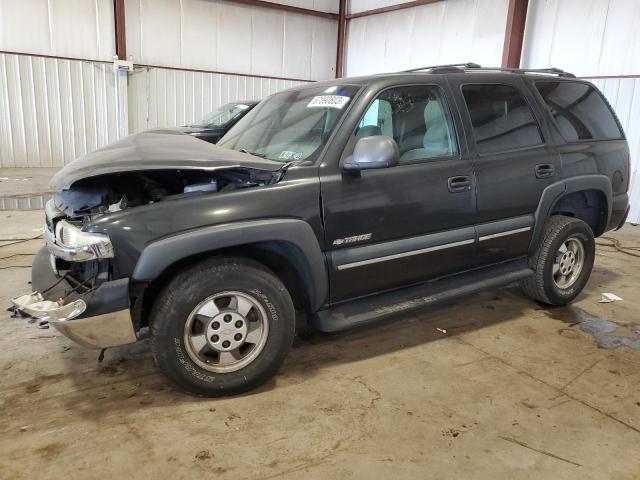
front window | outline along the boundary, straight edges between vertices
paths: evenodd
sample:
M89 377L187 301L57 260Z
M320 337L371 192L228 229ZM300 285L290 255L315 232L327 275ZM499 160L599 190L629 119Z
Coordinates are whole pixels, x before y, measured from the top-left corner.
M439 87L432 85L413 85L388 89L376 98L365 113L359 124L355 135L357 140L370 136L383 135L394 139L399 148L401 162L429 161L456 155L458 151L453 126L445 100Z
M311 87L278 93L266 99L257 106L231 129L218 144L219 146L249 153L272 160L283 162L302 160L316 160L341 117L344 113L359 87L358 86Z
M245 112L251 108L251 106L243 103L231 103L225 105L218 109L206 115L194 123L191 127L210 128L223 128Z

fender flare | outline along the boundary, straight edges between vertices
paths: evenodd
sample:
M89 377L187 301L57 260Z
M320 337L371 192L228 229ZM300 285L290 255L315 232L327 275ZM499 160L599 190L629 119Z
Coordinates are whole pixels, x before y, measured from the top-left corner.
M561 198L569 194L580 191L589 190L595 190L600 192L605 196L607 204L607 216L605 226L611 217L613 200L612 199L613 195L611 181L606 175L594 174L578 176L556 182L548 186L544 189L537 209L534 215L535 219L533 232L530 245L530 251L534 250L542 234L542 230L554 207Z
M193 255L230 247L238 247L264 241L277 241L289 244L299 249L305 258L304 272L300 272L306 288L312 308L318 310L328 297L328 275L325 258L317 239L310 225L302 220L288 219L264 219L252 221L245 221L198 228L157 240L146 246L139 257L131 278L137 282L149 282L159 277L161 273L176 262Z

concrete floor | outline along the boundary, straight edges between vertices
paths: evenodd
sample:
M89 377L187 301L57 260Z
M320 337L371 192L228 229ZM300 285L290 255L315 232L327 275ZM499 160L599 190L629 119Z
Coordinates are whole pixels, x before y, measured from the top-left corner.
M269 479L274 478L309 478L638 479L640 475L640 351L626 346L613 349L599 348L593 336L583 331L579 322L609 320L618 325L612 346L639 339L640 305L638 286L640 259L599 246L594 272L586 290L572 307L546 309L524 298L516 287L490 291L371 328L335 335L318 335L297 342L277 377L263 388L243 396L215 400L195 398L177 391L154 369L147 342L107 351L103 364L97 363L97 352L81 348L51 329L45 330L2 312L0 321L0 479L175 478ZM29 256L39 248L41 240L0 247L0 301L7 306L11 297L29 290ZM42 221L41 211L0 213L0 239L33 237ZM628 226L614 235L627 245L640 245L640 228ZM598 304L601 292L614 292L625 301Z

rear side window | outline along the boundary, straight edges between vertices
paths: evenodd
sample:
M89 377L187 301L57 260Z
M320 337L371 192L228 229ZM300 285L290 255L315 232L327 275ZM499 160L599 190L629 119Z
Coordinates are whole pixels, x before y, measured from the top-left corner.
M474 136L479 153L487 153L512 150L539 145L543 143L539 128L531 110L522 94L513 87L507 85L491 84L469 84L462 87L463 94L472 123Z
M591 85L584 83L565 81L536 82L536 87L544 100L549 107L563 137L568 141L618 139L623 137L621 130L610 109L599 92Z

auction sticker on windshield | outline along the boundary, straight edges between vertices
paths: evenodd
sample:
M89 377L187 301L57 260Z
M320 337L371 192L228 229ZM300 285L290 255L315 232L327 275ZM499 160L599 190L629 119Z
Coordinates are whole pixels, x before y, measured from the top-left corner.
M321 95L313 98L308 105L309 108L315 107L334 108L341 109L349 102L350 98L345 96L335 95Z

